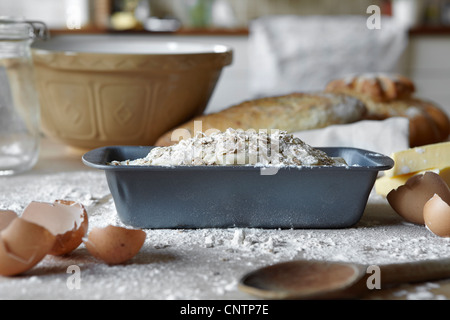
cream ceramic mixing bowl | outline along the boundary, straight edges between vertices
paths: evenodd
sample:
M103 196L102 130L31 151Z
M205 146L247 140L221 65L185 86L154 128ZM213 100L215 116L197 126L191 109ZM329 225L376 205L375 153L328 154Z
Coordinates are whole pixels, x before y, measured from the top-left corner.
M43 133L72 147L88 149L109 145L152 145L163 133L195 116L203 113L224 67L232 63L232 49L226 45L184 42L161 42L155 36L119 35L65 35L34 44L33 49L33 57L38 91L40 96L42 125Z

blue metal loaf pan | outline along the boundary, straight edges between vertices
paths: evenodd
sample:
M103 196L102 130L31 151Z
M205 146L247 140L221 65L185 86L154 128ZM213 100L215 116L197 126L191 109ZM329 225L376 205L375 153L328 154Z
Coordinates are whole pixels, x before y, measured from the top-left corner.
M379 171L390 169L394 163L392 159L379 153L353 148L319 148L330 156L344 158L350 166L336 167L285 167L269 174L262 174L261 167L247 166L181 166L171 167L149 166L116 166L108 165L110 161L143 158L148 154L152 147L127 146L111 146L95 149L86 153L82 159L85 165L105 171L107 180L120 220L125 224L133 227L146 229L167 228L218 228L239 227L262 228L345 228L356 224L360 219L366 206L369 195Z

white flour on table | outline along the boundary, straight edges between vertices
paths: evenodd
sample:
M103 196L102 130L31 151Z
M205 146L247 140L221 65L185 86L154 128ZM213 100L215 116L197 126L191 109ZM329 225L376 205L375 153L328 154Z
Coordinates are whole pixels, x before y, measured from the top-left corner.
M244 273L269 264L294 259L312 259L373 264L396 263L450 257L450 239L436 237L424 227L406 223L391 210L384 198L372 193L363 217L357 225L348 229L288 230L240 228L212 229L171 229L145 230L148 236L143 247L136 257L124 265L108 266L94 259L82 245L71 254L64 257L47 257L24 275L12 278L0 277L0 299L191 299L254 299L237 289L237 282ZM44 176L27 175L0 179L0 209L10 209L20 213L30 201L43 201L52 202L57 199L75 200L85 205L89 215L89 226L122 225L116 214L114 203L110 196L104 173L95 171L79 171L70 173L48 174ZM67 286L67 267L75 264L81 268L81 290L69 290ZM415 294L399 291L398 295L410 299L439 299L443 297L432 293L433 285L427 285Z

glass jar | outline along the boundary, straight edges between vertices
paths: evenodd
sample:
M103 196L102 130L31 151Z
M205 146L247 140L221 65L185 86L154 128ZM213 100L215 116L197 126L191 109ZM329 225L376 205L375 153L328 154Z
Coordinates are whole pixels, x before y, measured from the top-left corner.
M40 107L34 80L33 67L31 52L31 45L35 38L47 38L47 29L44 23L0 17L0 175L11 175L31 169L36 163L39 156L40 134Z

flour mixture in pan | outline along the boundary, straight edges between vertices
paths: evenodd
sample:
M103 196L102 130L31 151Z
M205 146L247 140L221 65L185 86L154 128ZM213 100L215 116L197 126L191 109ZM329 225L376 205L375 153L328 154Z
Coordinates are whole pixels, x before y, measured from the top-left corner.
M176 145L153 148L145 158L121 161L112 161L111 165L189 166L210 165L242 165L265 166L341 166L346 164L343 159L330 157L324 152L314 148L285 131L273 130L269 133L265 131L257 132L253 130L237 130L230 128L223 132L216 132L209 135L199 132L193 138L182 140Z

